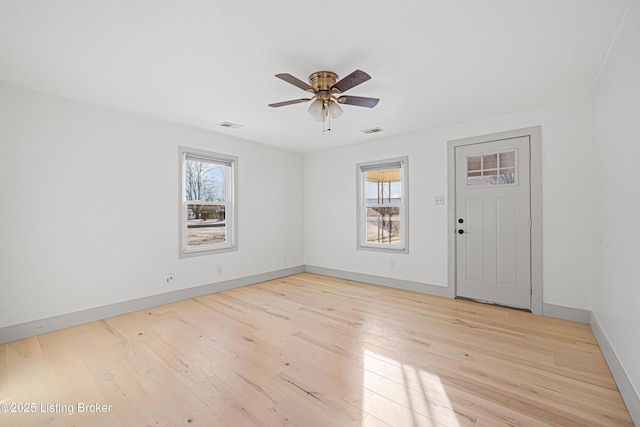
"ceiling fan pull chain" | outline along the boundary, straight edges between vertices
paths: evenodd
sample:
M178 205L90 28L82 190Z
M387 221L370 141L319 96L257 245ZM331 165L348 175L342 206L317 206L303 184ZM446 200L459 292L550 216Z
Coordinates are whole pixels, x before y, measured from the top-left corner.
M323 136L325 132L325 125L327 114L326 115L327 111L324 103L323 101L322 108L322 114L323 132Z
M323 135L327 132L331 131L331 118L329 114L329 110L327 102L323 102L322 111L323 117L322 115L323 121ZM328 121L328 128L325 127L325 122Z

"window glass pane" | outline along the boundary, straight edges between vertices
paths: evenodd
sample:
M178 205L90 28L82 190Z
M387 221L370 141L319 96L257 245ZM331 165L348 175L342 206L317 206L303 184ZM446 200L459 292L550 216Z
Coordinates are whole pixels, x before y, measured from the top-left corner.
M478 172L468 172L467 175L467 186L481 186L482 184L482 174L479 170Z
M187 220L187 246L197 246L214 244L226 242L226 209L224 205L187 204L187 210L186 214Z
M497 171L498 170L495 169L491 170L483 170L483 179L482 181L485 186L497 185L498 183Z
M515 168L503 168L505 169L500 169L499 180L499 184L513 184L516 182L515 177Z
M185 182L185 199L191 201L226 201L226 186L228 166L201 161L189 160L184 160Z
M481 170L481 156L470 156L468 157L467 158L467 170L470 171L477 171Z
M368 207L366 210L366 243L373 243L400 244L400 229L401 225L400 220L400 206L387 207Z
M484 170L489 169L493 169L497 168L497 154L484 154L482 157L482 169Z
M511 168L515 167L515 151L511 151L507 152L504 152L499 154L499 163L500 161L499 167L502 168Z
M391 204L400 204L402 196L401 169L390 169L386 170L379 170L369 171L364 173L366 182L366 198L365 203L368 205Z

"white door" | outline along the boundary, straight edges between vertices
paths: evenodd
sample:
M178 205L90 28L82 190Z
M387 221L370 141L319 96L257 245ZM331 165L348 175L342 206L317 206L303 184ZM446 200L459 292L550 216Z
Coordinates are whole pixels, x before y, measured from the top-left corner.
M456 227L456 292L458 296L525 309L531 309L531 257L530 136L514 138L455 147Z

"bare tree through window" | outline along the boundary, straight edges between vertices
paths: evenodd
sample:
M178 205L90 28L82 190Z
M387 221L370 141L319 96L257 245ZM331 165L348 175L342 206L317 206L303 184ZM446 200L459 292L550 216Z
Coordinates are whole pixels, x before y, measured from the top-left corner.
M199 153L194 154L186 152L183 159L182 169L183 173L183 212L185 229L183 230L185 250L208 250L220 247L227 247L233 243L229 241L229 217L231 205L228 192L233 188L227 180L232 179L231 169L234 162L224 159L218 159L214 156L210 157Z

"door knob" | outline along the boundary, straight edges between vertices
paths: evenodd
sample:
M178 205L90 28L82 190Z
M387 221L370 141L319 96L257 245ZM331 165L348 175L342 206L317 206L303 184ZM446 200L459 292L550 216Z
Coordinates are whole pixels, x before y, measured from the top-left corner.
M466 232L464 230L460 229L459 231L458 229L458 234L463 234Z

